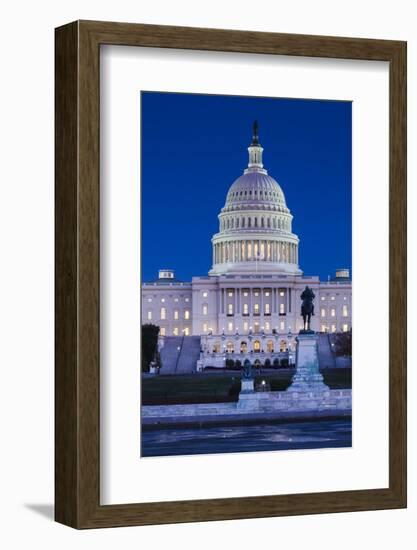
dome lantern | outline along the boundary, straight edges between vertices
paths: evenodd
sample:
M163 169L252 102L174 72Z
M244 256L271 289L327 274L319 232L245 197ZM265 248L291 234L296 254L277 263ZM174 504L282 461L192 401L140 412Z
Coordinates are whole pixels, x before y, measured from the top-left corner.
M253 124L253 135L251 144L248 148L249 156L249 160L248 169L263 169L262 159L262 155L263 149L259 142L258 127L258 122L255 120Z

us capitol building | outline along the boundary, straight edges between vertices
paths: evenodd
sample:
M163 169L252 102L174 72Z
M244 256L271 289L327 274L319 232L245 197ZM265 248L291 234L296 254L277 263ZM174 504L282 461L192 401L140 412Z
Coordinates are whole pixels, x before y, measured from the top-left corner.
M151 323L160 326L160 349L166 348L167 363L169 347L179 352L171 358L177 370L182 347L188 347L188 355L201 369L207 366L222 367L226 359L257 358L258 362L277 365L284 357L291 362L295 347L295 335L302 327L300 294L307 285L315 292L315 314L312 318L312 329L325 335L321 342L331 346L329 334L351 330L351 283L349 269L336 269L335 277L325 282L320 281L318 276L305 276L299 266L299 238L292 230L292 216L281 187L264 167L262 159L263 149L259 141L257 123L254 122L252 142L248 148L249 158L248 166L229 188L225 204L218 215L220 231L212 236L212 267L207 276L196 276L189 282L178 281L172 269L161 269L157 281L142 283L142 324Z

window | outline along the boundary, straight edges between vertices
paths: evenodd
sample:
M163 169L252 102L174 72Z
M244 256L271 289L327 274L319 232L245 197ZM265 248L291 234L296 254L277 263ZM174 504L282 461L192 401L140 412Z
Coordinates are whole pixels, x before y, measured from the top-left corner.
M321 332L327 332L327 326L325 325L321 325Z
M249 315L249 310L248 303L244 303L243 306L243 315Z
M242 341L240 344L240 349L241 353L246 353L247 351L247 343L246 341Z
M152 302L152 298L148 298L148 302Z
M335 313L335 308L331 308L330 313L331 317L335 317L336 311Z
M208 295L208 292L206 291L203 292L203 296L205 299Z
M254 294L255 297L258 297L259 296L259 292L255 291Z
M254 313L255 315L259 315L259 305L260 304L256 303L254 305Z
M149 310L147 313L147 320L152 320L152 311Z
M264 310L265 315L270 315L270 304L268 303L266 303L264 307L265 307L265 312Z
M202 311L203 315L207 315L208 313L208 308L207 304L203 304L202 309Z
M185 302L189 302L189 297L186 297L185 300Z
M190 318L190 310L186 309L184 312L184 318L185 320L189 320Z
M333 324L331 326L331 332L334 333L336 332L336 326L337 325Z
M281 314L285 314L285 304L283 303L282 302L279 306L279 313Z
M271 340L270 339L267 343L267 351L270 353L274 352L274 342Z
M261 347L260 342L259 340L255 340L253 346L254 351L256 352L260 352Z
M213 347L213 353L220 353L220 351L221 347L219 342L216 342Z
M287 347L286 345L286 341L285 340L281 340L280 343L280 352L285 352Z
M161 320L165 320L166 318L166 308L164 307L162 307L160 311L160 318Z
M174 310L174 320L178 320L179 318L179 312L178 310Z
M321 317L325 317L326 315L326 309L322 308L321 309Z
M233 331L233 324L232 322L228 322L228 331L231 332Z
M229 315L233 315L233 304L228 304L227 309L227 314Z
M190 327L186 327L183 332L184 332L184 335L187 336L188 336L190 331L189 328Z
M285 323L284 321L280 321L280 325L279 325L281 333L282 332L286 331L285 330Z
M270 330L270 325L269 321L266 321L265 323L265 327L264 327L266 332L269 332Z
M174 297L174 302L178 302L179 300L177 296L175 299Z
M325 300L325 296L322 296L321 299L323 302Z
M348 324L343 324L342 328L343 332L348 332L349 329Z
M165 302L165 298L161 298L161 302L164 303Z
M208 325L207 323L203 323L203 332L207 332L208 330Z
M266 291L265 294L266 297L269 297L270 294L269 291Z
M348 307L347 305L343 305L342 309L342 313L343 317L347 317L348 315Z
M280 291L279 294L280 297L283 297L285 295L284 291Z
M165 327L161 327L160 330L160 334L161 336L165 336L166 335L166 331Z
M259 333L259 329L260 327L259 322L255 322L254 325L254 331L255 333Z
M228 294L229 297L233 297L233 292L231 291L229 291Z
M179 331L178 327L174 327L173 332L174 336L178 336L179 332Z
M333 294L331 297L331 300L335 301L333 300L335 300L335 296Z
M226 348L228 353L233 353L234 351L234 346L232 341L228 341L227 344Z
M248 292L246 291L244 291L243 294L244 297L247 297L248 296Z
M244 322L243 323L243 331L246 332L248 331L248 322L246 321Z

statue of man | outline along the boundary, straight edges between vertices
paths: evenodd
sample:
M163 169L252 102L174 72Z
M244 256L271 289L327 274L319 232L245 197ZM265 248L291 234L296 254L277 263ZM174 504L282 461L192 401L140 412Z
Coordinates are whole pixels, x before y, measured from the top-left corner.
M300 297L302 301L301 308L301 314L303 318L304 327L303 331L310 331L310 326L311 316L314 316L314 305L313 301L315 297L313 290L307 286L306 286Z

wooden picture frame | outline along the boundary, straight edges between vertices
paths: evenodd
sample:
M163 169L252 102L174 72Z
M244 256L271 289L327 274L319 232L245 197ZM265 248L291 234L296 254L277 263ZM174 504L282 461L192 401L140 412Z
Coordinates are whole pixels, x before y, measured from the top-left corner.
M406 42L162 26L85 21L77 21L56 29L56 332L55 336L56 354L56 429L56 492L55 517L57 521L75 528L92 528L309 514L406 507ZM99 486L100 407L99 300L99 207L100 197L99 174L99 66L100 46L107 44L150 47L364 60L389 61L390 96L389 163L390 239L389 258L390 295L389 357L389 488L318 493L116 505L100 505Z

